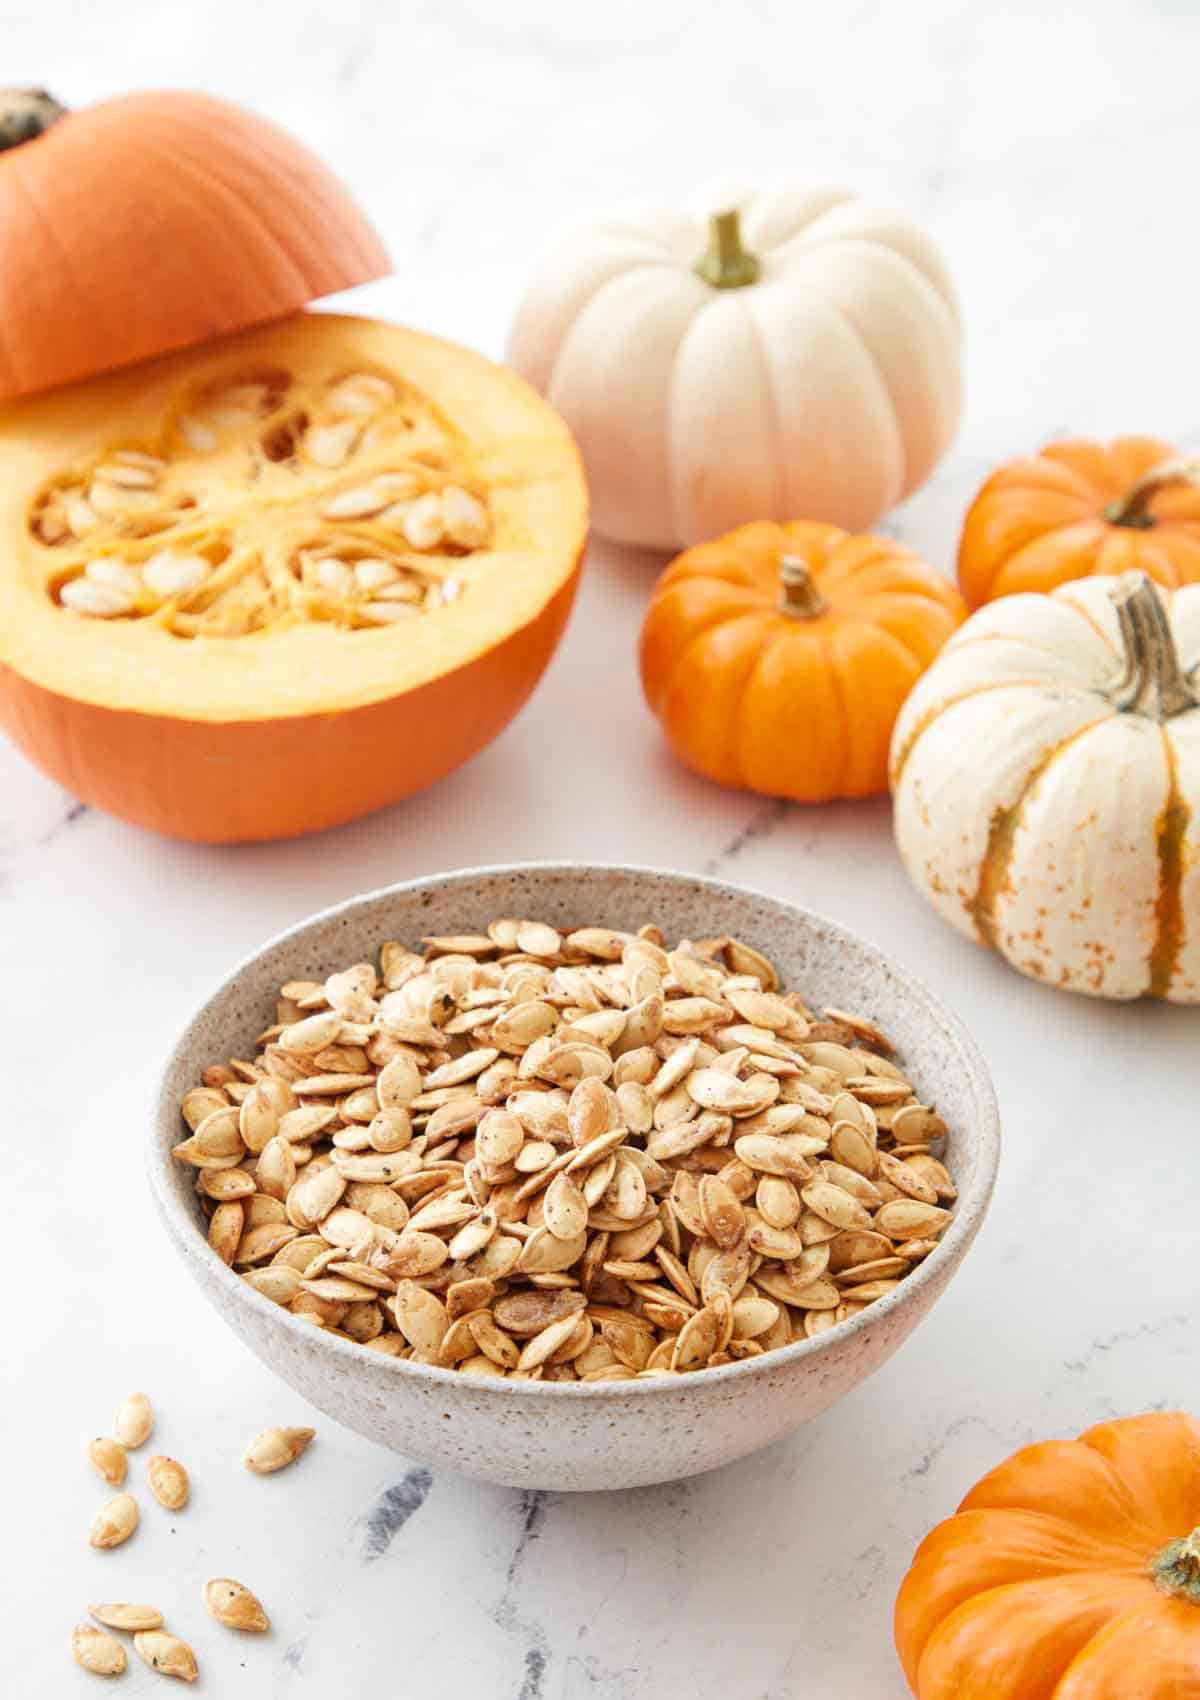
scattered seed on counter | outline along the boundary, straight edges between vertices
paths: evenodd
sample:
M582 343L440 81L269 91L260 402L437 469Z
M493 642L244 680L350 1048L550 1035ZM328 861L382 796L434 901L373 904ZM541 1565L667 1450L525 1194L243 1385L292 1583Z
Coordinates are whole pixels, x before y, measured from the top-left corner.
M315 1429L304 1427L271 1427L259 1434L251 1444L244 1455L243 1461L247 1469L258 1474L273 1473L294 1463L308 1447L315 1435Z
M127 1473L127 1455L124 1447L110 1437L101 1436L93 1439L88 1445L87 1456L92 1465L107 1483L119 1486L125 1481Z
M114 1426L114 1437L125 1449L136 1449L143 1445L153 1432L154 1418L151 1403L146 1394L139 1392L126 1399L118 1410Z
M190 1492L190 1485L188 1473L184 1466L175 1459L161 1455L150 1458L147 1467L147 1478L152 1493L160 1505L169 1510L179 1510L187 1504Z
M259 1633L269 1630L270 1622L266 1612L258 1598L242 1583L230 1578L213 1578L204 1585L203 1596L206 1607L215 1620L225 1627L236 1631Z
M88 1605L89 1614L99 1622L107 1627L129 1632L162 1628L163 1616L156 1608L145 1605L121 1602Z
M121 1675L126 1670L127 1656L124 1648L114 1637L90 1625L77 1625L71 1633L71 1652L76 1663L89 1672L103 1676Z
M134 1636L135 1649L146 1664L159 1674L189 1682L195 1681L199 1673L196 1657L190 1645L174 1635L162 1630L136 1632Z
M137 1502L131 1494L123 1493L110 1501L98 1511L92 1522L89 1533L89 1545L100 1550L107 1550L122 1544L129 1539L138 1527L139 1515Z

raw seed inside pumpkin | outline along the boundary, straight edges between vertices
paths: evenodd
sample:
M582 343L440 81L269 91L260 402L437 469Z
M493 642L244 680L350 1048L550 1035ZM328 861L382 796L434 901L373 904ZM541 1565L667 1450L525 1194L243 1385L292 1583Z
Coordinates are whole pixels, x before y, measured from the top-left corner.
M364 371L334 371L320 384L302 385L283 369L237 373L180 394L165 415L159 440L141 445L100 443L89 461L61 471L40 491L29 512L31 534L54 555L46 591L72 618L153 621L177 637L233 638L299 622L325 622L356 630L378 629L435 609L461 595L462 581L449 570L464 556L487 547L493 532L487 499L466 445L423 396L396 376Z

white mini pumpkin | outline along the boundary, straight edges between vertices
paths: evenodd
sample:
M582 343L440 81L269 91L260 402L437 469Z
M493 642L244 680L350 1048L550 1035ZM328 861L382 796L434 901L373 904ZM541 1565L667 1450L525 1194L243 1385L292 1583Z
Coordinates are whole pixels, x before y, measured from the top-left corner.
M1140 573L1114 579L1089 578L1040 594L1010 595L984 607L962 626L912 692L897 722L891 753L896 835L901 855L912 877L947 921L996 950L1022 972L1065 988L1120 1000L1149 995L1187 1003L1200 1002L1200 586L1164 593Z
M720 214L665 211L603 222L568 239L547 258L523 301L511 339L509 361L564 415L584 453L597 529L616 540L668 549L687 547L752 519L814 519L859 532L925 480L955 433L960 407L960 329L956 300L944 264L930 240L911 222L839 188L793 183L752 196Z

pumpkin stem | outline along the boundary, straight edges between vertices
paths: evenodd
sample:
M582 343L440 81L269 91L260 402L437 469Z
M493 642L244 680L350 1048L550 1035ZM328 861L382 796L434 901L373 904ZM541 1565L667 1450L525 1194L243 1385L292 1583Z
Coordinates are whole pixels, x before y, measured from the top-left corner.
M1151 1572L1158 1585L1166 1591L1200 1606L1200 1525L1186 1538L1170 1543L1151 1564Z
M1197 706L1197 699L1182 668L1163 602L1148 575L1134 572L1122 576L1112 591L1125 648L1125 671L1115 693L1119 710L1143 714L1161 721Z
M1105 509L1104 516L1110 523L1136 529L1148 529L1157 522L1149 507L1155 496L1164 490L1180 487L1200 488L1200 458L1179 458L1164 462L1148 471L1134 483L1123 497L1113 502Z
M782 592L779 603L780 611L795 619L815 619L828 610L829 603L817 587L809 564L799 556L785 555L780 558L778 571Z
M742 246L739 210L732 209L711 215L708 250L695 264L697 274L714 288L725 289L742 287L756 282L760 274L760 264L757 257Z
M0 152L18 146L39 136L69 111L43 89L0 89Z

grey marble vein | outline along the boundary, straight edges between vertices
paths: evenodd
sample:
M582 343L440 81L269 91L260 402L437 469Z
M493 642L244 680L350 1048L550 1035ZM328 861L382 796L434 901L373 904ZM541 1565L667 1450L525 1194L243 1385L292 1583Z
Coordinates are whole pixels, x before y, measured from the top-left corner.
M1094 1368L1096 1358L1113 1352L1128 1344L1159 1338L1169 1332L1181 1329L1193 1331L1196 1325L1195 1313L1175 1312L1150 1318L1135 1326L1118 1330L1093 1340L1082 1355L1064 1361L1063 1369L1074 1375L1086 1374Z
M504 1590L490 1613L497 1627L516 1637L523 1647L523 1671L514 1700L541 1700L552 1654L551 1641L545 1627L529 1610L527 1592L522 1586L521 1572L530 1548L539 1539L552 1495L538 1491L523 1491L516 1498L517 1534L506 1569Z
M792 805L785 799L774 798L759 802L745 825L713 855L704 862L702 870L705 874L717 875L726 871L729 863L734 862L747 848L768 838L789 815Z
M362 1554L366 1562L371 1563L383 1557L398 1534L425 1503L433 1484L433 1473L427 1466L419 1465L408 1470L401 1480L384 1490L366 1515Z

